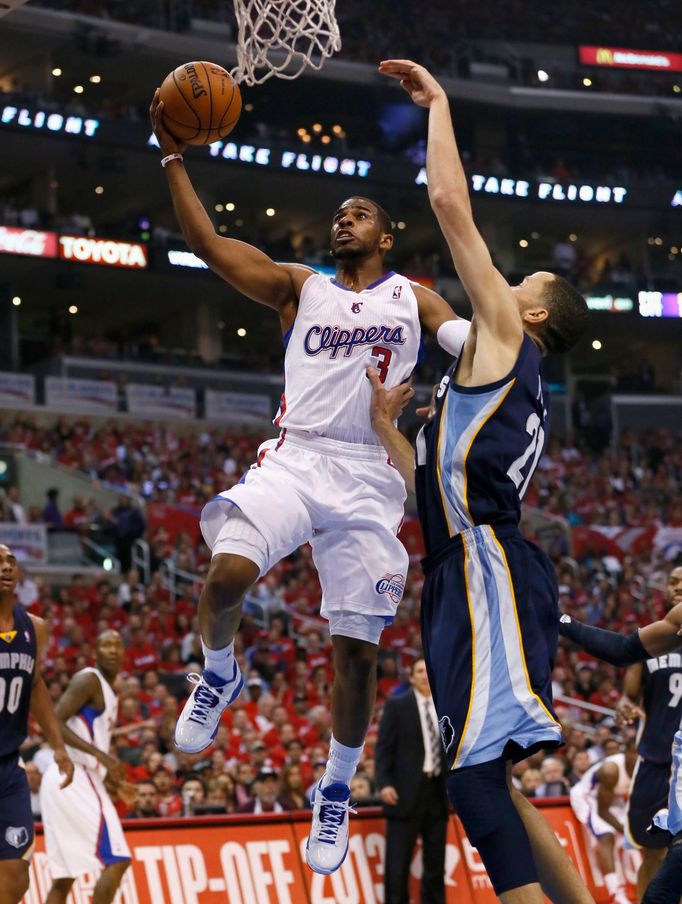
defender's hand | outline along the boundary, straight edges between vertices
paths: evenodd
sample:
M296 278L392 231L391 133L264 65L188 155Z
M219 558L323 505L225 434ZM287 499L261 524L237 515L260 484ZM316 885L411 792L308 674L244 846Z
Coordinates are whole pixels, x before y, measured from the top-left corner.
M375 427L384 424L393 424L399 417L409 402L415 394L410 381L387 390L380 381L378 373L373 367L368 367L366 372L371 384L373 391L370 410L371 425Z
M638 719L645 717L642 709L626 697L622 697L616 708L615 720L617 725L624 725L631 724Z
M440 98L446 98L445 91L436 79L423 67L409 60L385 60L380 63L379 72L400 81L401 86L407 92L414 103L428 109L434 101Z
M150 115L151 125L155 135L159 143L162 154L164 157L174 153L184 153L187 147L186 143L182 142L170 133L165 126L163 120L163 111L164 105L160 98L160 89L156 88L150 108Z
M436 409L437 393L439 389L439 384L435 384L432 389L431 399L428 406L420 407L416 409L416 414L420 417L424 417L427 421L431 421L435 417Z
M73 779L74 771L74 765L63 747L54 751L54 758L60 773L65 776L64 780L60 786L61 790L70 785Z

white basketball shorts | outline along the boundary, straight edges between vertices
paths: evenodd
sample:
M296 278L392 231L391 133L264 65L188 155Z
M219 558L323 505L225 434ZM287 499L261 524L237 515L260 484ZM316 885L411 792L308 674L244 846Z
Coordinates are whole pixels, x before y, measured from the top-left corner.
M59 788L63 780L54 761L43 774L40 789L40 800L47 858L52 879L69 878L100 870L108 865L130 859L130 855L119 817L98 773L88 769L80 764L75 765L73 782L64 789Z
M258 450L258 458L239 484L211 500L202 510L201 527L205 541L215 554L236 549L221 547L221 533L236 505L262 535L266 548L261 556L252 557L263 574L305 542L311 542L313 557L323 591L321 614L350 613L392 618L403 595L409 557L396 535L402 520L406 489L400 474L388 460L384 449L284 431L281 437L264 442Z

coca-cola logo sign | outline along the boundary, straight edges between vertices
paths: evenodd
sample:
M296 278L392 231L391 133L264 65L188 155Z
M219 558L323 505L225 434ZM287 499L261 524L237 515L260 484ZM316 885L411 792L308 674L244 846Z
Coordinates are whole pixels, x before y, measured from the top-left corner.
M59 258L78 263L90 263L134 269L141 269L146 268L148 262L147 249L144 244L79 236L73 236L61 235L59 239Z
M57 256L57 233L47 232L17 227L0 226L0 253L5 253L38 257L46 257L53 258Z

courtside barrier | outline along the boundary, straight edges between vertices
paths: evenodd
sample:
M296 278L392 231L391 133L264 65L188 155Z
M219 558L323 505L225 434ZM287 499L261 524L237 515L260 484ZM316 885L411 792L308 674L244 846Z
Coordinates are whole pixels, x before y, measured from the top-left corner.
M124 823L133 863L127 874L115 904L306 904L382 904L385 843L385 821L379 809L371 808L352 816L349 854L340 870L330 878L312 874L304 863L303 852L309 828L309 813L284 814L272 817L238 816L189 818L169 820L132 820ZM497 901L478 854L468 841L455 817L449 822L445 868L446 904L488 904ZM539 801L541 808L599 904L609 901L601 874L584 834L565 799ZM42 832L39 826L31 869L31 886L23 904L43 904L50 886ZM618 848L618 860L633 897L639 853ZM96 876L84 876L76 883L68 904L90 904ZM419 901L418 884L422 869L421 849L417 848L411 865L412 897Z

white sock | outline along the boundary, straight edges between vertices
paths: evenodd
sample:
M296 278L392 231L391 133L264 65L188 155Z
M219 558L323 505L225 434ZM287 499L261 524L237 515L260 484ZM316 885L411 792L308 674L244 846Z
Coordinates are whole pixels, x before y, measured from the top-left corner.
M322 781L322 788L334 783L349 785L352 778L355 773L363 748L362 746L355 748L348 747L340 743L332 736L330 744L329 756L325 774Z
M205 668L208 669L218 676L227 680L232 677L232 661L234 657L234 641L220 649L211 649L207 647L202 638L202 648L205 660Z
M607 891L609 895L613 895L619 890L621 885L619 877L615 871L604 876L604 880Z

